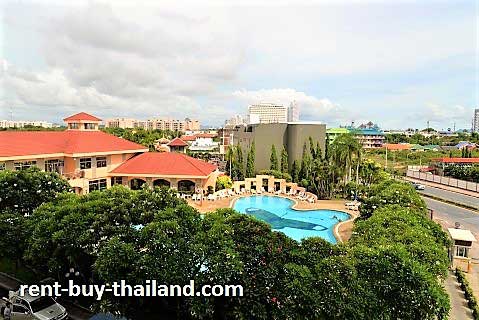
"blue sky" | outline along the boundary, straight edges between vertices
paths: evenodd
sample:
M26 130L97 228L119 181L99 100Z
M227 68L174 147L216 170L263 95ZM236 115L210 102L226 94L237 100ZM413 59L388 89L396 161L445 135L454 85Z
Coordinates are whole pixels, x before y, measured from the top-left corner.
M103 118L120 117L148 118L165 116L198 118L203 124L219 125L232 115L246 113L247 104L257 102L272 102L288 104L294 99L301 106L301 119L322 121L331 126L371 120L386 128L424 128L428 119L435 128L469 128L474 108L479 107L478 26L478 1L350 1L279 2L268 1L234 4L209 1L200 6L190 3L167 2L160 5L123 1L74 1L68 5L60 1L2 1L1 43L2 75L0 118L9 118L11 108L15 119L40 119L56 122L72 112L87 111Z

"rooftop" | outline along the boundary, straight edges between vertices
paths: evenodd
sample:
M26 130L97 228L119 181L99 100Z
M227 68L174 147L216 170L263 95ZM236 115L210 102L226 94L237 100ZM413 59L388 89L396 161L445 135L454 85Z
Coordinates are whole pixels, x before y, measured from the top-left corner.
M214 165L198 159L193 158L181 153L165 152L159 153L151 152L147 152L134 157L130 159L109 173L116 175L133 175L137 174L157 176L194 176L205 177L209 175L218 168Z
M454 240L469 241L473 242L477 241L473 234L468 230L462 229L448 228L448 232L450 233L452 239Z
M166 145L171 146L179 147L188 146L188 144L184 141L181 139L177 137L178 138L175 138Z
M442 158L437 158L431 159L432 161L446 163L479 163L479 158L449 158L444 157Z
M143 146L101 131L74 131L67 130L65 131L4 131L0 132L0 159L3 157L13 157L46 154L62 154L95 153L121 151L146 152L148 149Z
M102 120L94 116L84 112L80 112L80 113L75 114L64 119L64 121L96 121L100 121Z

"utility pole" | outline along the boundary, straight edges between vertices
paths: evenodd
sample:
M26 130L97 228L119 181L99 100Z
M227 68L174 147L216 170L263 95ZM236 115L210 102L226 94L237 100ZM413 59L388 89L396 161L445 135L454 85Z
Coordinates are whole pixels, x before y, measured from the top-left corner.
M387 145L386 145L385 149L386 147L385 160L385 164L386 170L387 172L388 166L388 150Z

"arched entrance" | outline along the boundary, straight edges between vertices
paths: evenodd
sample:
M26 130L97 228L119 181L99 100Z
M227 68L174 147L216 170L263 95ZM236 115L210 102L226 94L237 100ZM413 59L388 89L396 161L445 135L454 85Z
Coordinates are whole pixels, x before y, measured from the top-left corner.
M137 190L141 189L141 188L146 182L146 181L141 179L135 178L130 181L130 188L133 190Z
M193 181L187 180L182 180L178 181L178 191L183 192L192 192L192 194L195 190L195 184Z
M171 185L169 181L164 179L158 179L153 181L153 186L156 187L168 187L168 189Z

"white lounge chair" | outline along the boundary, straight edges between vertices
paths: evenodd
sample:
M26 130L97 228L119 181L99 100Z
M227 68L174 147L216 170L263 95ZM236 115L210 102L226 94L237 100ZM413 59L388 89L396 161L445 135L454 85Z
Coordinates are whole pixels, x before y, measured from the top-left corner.
M239 193L244 194L246 190L244 189L246 188L241 188L241 192Z
M255 189L251 189L251 194L256 194L256 190Z
M196 201L197 197L197 194L193 194L191 199L193 200L191 201Z
M313 195L312 195L306 200L311 203L315 203L316 201L316 197Z
M234 190L228 189L228 193L230 196L234 196L236 194L232 191Z

